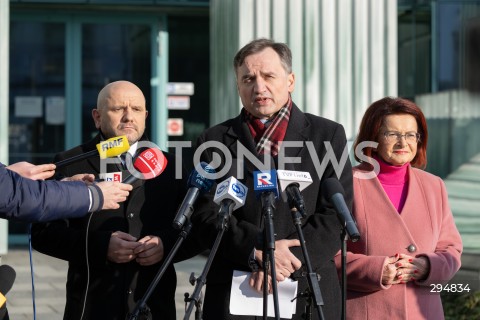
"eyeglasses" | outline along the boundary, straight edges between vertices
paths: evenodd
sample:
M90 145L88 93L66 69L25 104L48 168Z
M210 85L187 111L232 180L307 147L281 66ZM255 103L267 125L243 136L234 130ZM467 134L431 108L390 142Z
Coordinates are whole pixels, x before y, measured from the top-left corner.
M383 133L388 143L395 143L400 140L404 137L407 143L413 144L414 143L418 143L420 140L421 135L419 133L415 132L408 132L404 134L399 133L401 132L393 131L387 131Z

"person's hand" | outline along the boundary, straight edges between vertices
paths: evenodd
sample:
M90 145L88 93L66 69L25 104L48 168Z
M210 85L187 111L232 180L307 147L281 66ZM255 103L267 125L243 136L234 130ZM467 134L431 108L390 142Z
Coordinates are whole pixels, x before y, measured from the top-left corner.
M109 209L116 209L120 207L119 202L124 202L127 198L132 188L131 184L126 184L118 182L107 181L103 181L96 184L101 190L103 194L104 200L102 210Z
M21 162L15 163L8 166L6 168L17 173L26 178L34 180L42 180L50 178L54 175L56 166L53 164L48 164L36 165L23 161Z
M403 278L402 273L397 271L397 268L395 264L399 261L399 254L395 254L395 255L387 258L385 262L383 267L382 280L382 284L385 285L389 285L401 283Z
M282 281L289 277L296 270L300 269L302 265L301 261L291 252L289 248L292 247L300 246L300 241L297 239L284 239L275 241L275 249L274 253L275 257L276 277L276 281ZM256 250L256 261L262 261L262 250Z
M413 278L416 280L425 280L428 276L430 272L430 262L428 258L424 256L419 256L421 257L414 258L412 262L412 264L414 268L414 273Z
M264 274L263 270L258 270L260 271L252 272L249 281L249 285L258 292L263 292ZM272 279L269 273L268 278L268 293L272 294Z
M163 259L164 255L164 249L162 240L156 236L147 236L137 241L141 244L133 251L136 256L136 262L143 266L148 266L157 263Z
M93 183L95 179L95 177L93 174L89 174L86 173L82 174L77 174L70 177L66 177L60 180L63 181L79 181L89 184Z
M129 262L135 259L137 257L134 253L135 248L142 245L136 241L137 239L129 234L119 231L115 231L117 232L112 233L109 244L107 254L107 259L112 262L119 263L124 263Z
M426 279L429 273L430 269L430 263L427 257L421 256L417 258L405 254L401 254L398 261L395 264L397 270L397 274L400 274L405 282L409 281L422 280Z

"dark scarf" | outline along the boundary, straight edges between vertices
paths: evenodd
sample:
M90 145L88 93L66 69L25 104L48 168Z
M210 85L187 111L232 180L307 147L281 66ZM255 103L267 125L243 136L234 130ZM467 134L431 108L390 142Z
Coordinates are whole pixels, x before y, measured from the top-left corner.
M265 154L269 154L274 157L277 156L282 142L285 136L293 104L290 95L287 103L281 108L273 119L266 125L261 122L261 120L255 117L244 108L243 109L244 118L248 126L256 145L256 150L259 155Z

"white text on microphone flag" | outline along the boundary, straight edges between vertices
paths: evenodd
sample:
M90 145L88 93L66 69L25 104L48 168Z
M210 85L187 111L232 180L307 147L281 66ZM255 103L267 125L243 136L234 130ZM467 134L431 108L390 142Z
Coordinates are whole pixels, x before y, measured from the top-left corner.
M310 185L313 181L309 172L298 171L286 170L277 170L277 174L281 192L283 201L287 201L286 189L289 185L293 183L297 183L299 191L301 191Z

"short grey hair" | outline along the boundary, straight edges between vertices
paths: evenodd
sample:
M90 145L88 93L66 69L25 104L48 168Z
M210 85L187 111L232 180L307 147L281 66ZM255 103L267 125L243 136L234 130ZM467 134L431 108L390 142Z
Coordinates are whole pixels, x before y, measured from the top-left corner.
M287 73L292 73L292 56L290 48L284 43L275 42L272 40L264 38L260 38L252 41L247 44L238 51L234 58L233 63L234 68L235 72L243 64L246 57L260 52L267 48L272 48L279 56L282 64Z

